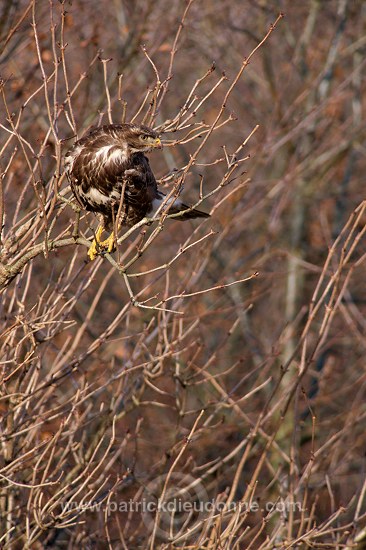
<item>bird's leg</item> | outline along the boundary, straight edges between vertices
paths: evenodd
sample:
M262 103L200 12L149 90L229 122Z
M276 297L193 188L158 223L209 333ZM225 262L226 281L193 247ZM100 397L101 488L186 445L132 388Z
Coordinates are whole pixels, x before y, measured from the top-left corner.
M104 244L101 240L101 236L104 230L104 229L103 225L99 225L97 230L95 234L95 237L88 251L88 255L90 259L90 260L94 260L96 256L97 256Z
M112 252L114 250L115 246L115 240L114 231L112 231L112 232L108 238L104 241L100 243L100 246L107 249L108 253Z

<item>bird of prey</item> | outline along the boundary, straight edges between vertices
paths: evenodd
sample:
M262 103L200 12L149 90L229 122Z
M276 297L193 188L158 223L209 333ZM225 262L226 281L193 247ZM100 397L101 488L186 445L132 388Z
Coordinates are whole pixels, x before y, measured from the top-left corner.
M101 221L88 254L92 261L103 250L113 251L115 245L114 224L119 214L117 227L124 225L131 227L146 216L152 217L167 197L159 190L148 160L144 153L154 148L161 148L161 142L157 133L149 127L126 123L106 125L96 128L75 143L65 156L65 170L75 198L81 207L100 215ZM169 200L169 215L188 210L177 219L208 218L209 214L189 207L174 197ZM104 230L112 232L107 240L102 241L101 237Z

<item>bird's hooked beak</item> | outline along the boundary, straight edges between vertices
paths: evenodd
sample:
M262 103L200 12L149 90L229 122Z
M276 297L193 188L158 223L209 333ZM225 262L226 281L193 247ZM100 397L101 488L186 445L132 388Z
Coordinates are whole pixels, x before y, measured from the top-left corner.
M162 148L161 138L160 140L160 138L156 138L153 143L153 147L156 148Z

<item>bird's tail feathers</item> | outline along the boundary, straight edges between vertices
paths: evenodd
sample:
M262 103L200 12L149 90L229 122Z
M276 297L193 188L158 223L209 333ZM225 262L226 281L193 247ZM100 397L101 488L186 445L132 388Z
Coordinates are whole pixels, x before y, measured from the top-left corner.
M182 213L181 215L176 217L175 219L184 221L185 220L199 218L209 218L210 214L198 209L193 208L183 203L174 203L169 209L169 214L175 214Z
M207 218L211 215L198 209L193 208L172 197L167 200L164 194L160 193L153 202L152 207L151 213L155 214L165 201L165 207L168 207L168 215L182 213L181 215L177 215L175 219L184 221L188 219L203 218Z

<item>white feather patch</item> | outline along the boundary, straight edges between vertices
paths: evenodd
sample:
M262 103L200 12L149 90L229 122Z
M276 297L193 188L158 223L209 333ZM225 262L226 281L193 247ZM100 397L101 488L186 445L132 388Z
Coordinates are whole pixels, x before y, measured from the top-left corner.
M115 145L108 145L102 147L96 152L95 157L95 161L100 162L98 161L107 162L114 161L123 162L127 160L127 155L125 150L121 148L116 149L109 155L110 148L115 148Z
M117 161L121 162L125 162L127 160L127 156L126 151L119 148L111 153L109 160Z
M85 193L81 191L79 191L80 195L90 202L94 202L97 204L105 204L110 203L110 198L107 196L101 193L98 189L92 187L87 191L89 192Z
M121 193L115 190L113 190L110 195L110 197L116 200L119 200L121 197Z

